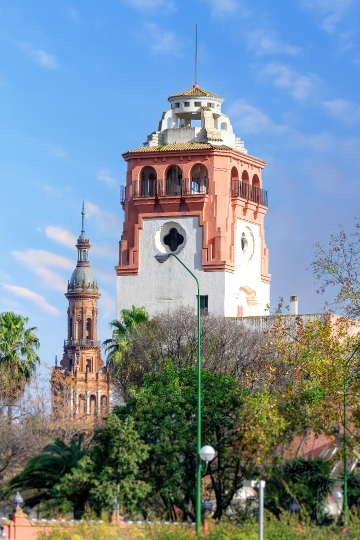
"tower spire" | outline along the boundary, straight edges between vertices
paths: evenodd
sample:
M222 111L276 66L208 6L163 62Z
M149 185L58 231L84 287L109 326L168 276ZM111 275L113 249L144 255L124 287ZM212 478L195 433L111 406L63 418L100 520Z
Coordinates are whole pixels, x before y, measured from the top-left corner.
M198 62L197 43L197 23L195 26L195 76L194 87L197 87L198 85Z
M82 207L82 213L81 211L82 218L82 227L81 234L83 235L85 232L84 228L85 212L84 206L84 202L83 200Z

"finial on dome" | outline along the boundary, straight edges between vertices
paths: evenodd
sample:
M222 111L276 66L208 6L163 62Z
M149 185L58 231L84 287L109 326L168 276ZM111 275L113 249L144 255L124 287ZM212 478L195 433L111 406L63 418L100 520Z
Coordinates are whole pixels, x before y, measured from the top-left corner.
M195 75L194 88L197 88L198 86L198 62L197 43L197 23L195 26L195 66Z
M82 207L82 213L81 211L82 218L82 227L81 234L83 235L85 232L84 228L85 212L84 206L84 202L83 200Z

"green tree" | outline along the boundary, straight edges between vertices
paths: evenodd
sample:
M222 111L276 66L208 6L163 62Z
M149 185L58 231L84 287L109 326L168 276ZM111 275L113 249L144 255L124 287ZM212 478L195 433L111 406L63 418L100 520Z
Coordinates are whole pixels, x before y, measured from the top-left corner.
M131 310L123 309L121 312L122 321L114 320L109 323L113 330L112 337L104 341L103 345L107 354L107 365L115 371L122 359L122 355L128 344L128 336L130 332L135 326L148 321L149 320L149 316L144 307L137 308L133 305Z
M72 502L75 516L80 517L87 506L99 516L105 511L110 512L114 506L114 498L116 495L128 515L140 510L140 504L150 489L146 483L139 479L139 466L148 456L148 447L141 441L140 437L135 429L131 418L122 421L113 414L106 418L104 428L98 428L95 433L92 447L88 455L82 458L76 467L62 477L51 492L60 505L66 506L67 502Z
M298 504L300 508L300 517L304 518L308 517L319 525L322 525L330 520L325 511L325 505L326 499L331 493L334 487L335 480L331 478L332 466L329 461L325 461L320 458L309 460L297 458L280 464L273 469L272 473L266 480L266 487L264 501L265 507L279 518L283 510L288 511L291 503L295 500Z
M355 509L358 515L360 515L360 473L352 472L348 476L348 503L349 509Z
M73 469L76 468L81 460L87 454L87 448L84 444L84 435L82 434L76 439L72 439L70 444L66 444L63 440L58 438L51 441L45 446L40 454L30 459L23 471L9 482L9 488L32 493L25 500L25 504L31 507L36 505L42 502L53 498L53 488L61 479ZM33 493L34 489L37 493Z
M4 312L0 314L0 408L8 407L8 413L11 418L12 408L23 391L25 385L35 373L37 365L40 363L40 359L36 352L40 346L39 338L34 334L37 330L36 326L27 328L28 318L17 315L12 312Z
M41 454L31 459L21 473L10 481L9 488L30 492L24 503L31 507L43 502L43 510L51 515L73 511L75 519L80 519L86 508L94 511L99 517L103 511L112 511L114 504L114 497L119 493L119 499L128 514L139 510L140 503L149 491L147 484L139 479L139 466L148 456L148 448L141 440L130 417L123 422L113 414L105 419L105 427L97 429L89 447L84 446L84 436L80 435L79 440L72 440L69 445L57 438L44 448Z
M126 406L116 408L115 413L121 418L126 418L130 415L134 420L134 425L140 436L150 447L149 457L143 466L143 475L152 488L153 502L156 497L161 497L163 509L169 518L175 516L174 510L175 506L181 509L184 515L194 519L196 456L196 420L197 378L196 369L189 366L177 371L171 361L166 361L159 372L145 374L142 386L138 389L130 388ZM248 390L244 390L235 377L210 373L203 370L202 389L203 400L202 407L202 444L211 444L217 451L216 459L208 466L203 485L215 494L217 506L215 517L220 518L230 504L234 494L241 487L244 474L250 470L276 440L283 428L283 423L276 411L276 405L267 403L260 415L256 415L261 399L256 402ZM264 396L264 403L271 400Z

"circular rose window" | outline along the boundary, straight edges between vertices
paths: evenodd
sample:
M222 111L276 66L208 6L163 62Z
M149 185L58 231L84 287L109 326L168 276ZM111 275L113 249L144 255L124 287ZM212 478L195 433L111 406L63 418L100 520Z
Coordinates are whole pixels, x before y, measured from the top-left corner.
M162 253L171 253L178 254L182 250L185 245L186 241L186 233L182 226L178 223L172 221L170 222L164 223L156 233L155 238L155 244L157 249Z

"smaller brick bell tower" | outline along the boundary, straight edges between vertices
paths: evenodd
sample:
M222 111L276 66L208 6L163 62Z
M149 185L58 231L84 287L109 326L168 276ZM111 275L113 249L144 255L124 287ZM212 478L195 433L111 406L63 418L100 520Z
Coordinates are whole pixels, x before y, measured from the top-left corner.
M97 284L90 266L89 257L90 243L85 234L84 226L85 212L83 203L82 210L82 229L76 245L78 256L76 267L68 283L67 291L65 295L69 302L68 311L68 325L67 338L64 342L64 353L59 367L55 366L52 377L53 408L58 414L87 422L92 422L110 411L112 403L112 387L110 375L107 370L101 357L101 344L97 337L97 323L98 313L97 302L100 297Z

